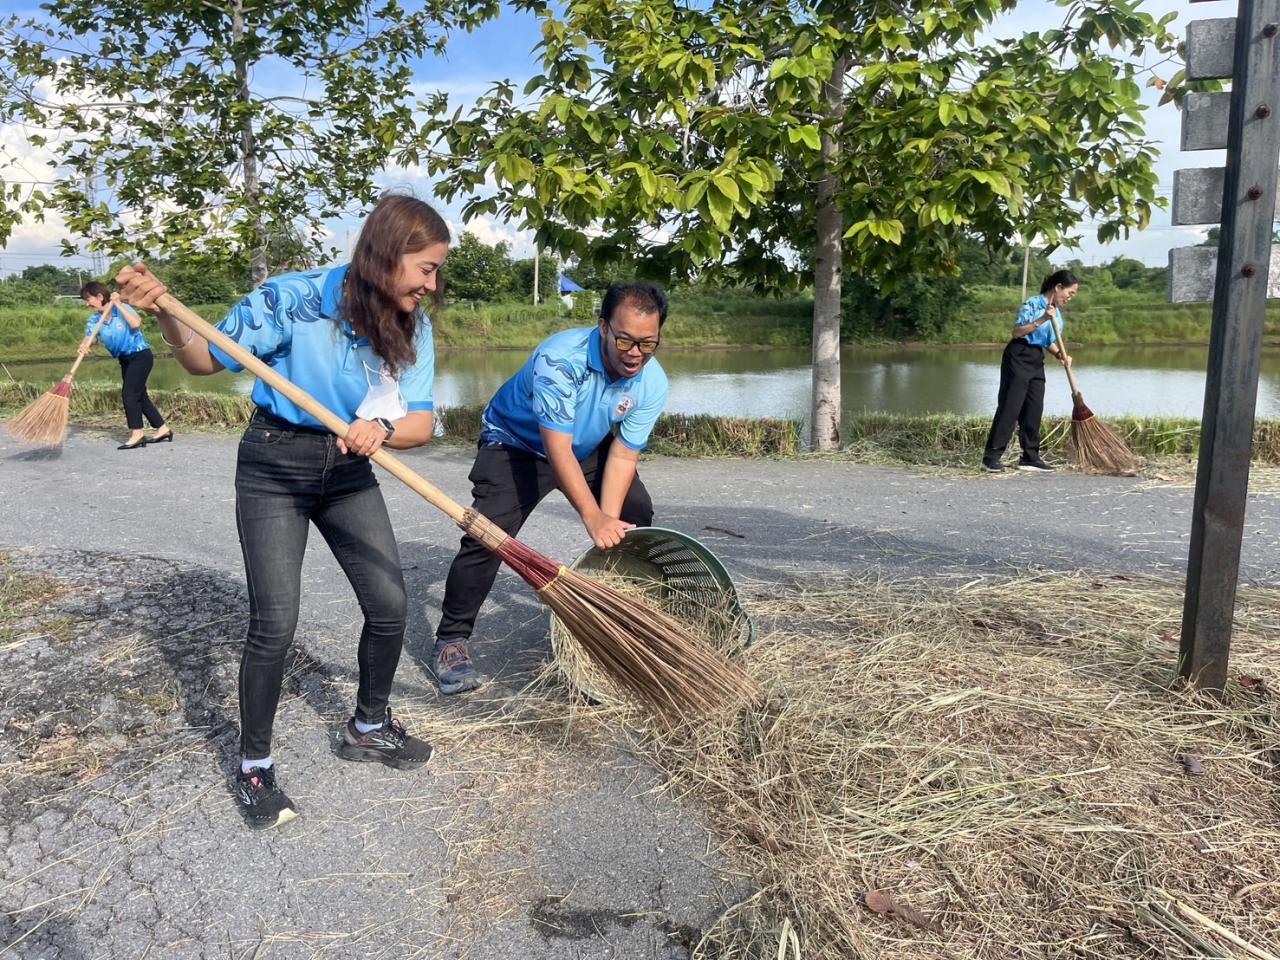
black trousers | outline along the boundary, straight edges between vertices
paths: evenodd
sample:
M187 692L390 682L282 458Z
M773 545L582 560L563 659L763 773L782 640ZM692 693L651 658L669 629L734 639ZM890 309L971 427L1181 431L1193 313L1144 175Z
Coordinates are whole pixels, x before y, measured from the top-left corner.
M154 364L154 357L152 351L148 349L138 352L120 355L118 359L121 367L123 385L122 393L127 425L132 430L143 429L143 417L154 428L159 428L165 421L149 397L146 387L147 381Z
M406 623L407 601L398 547L372 466L367 458L337 451L336 437L326 431L297 427L259 408L239 444L235 483L237 527L243 552L250 605L249 626L239 674L241 757L250 760L269 757L273 724L281 692L285 659L298 625L303 561L310 525L317 527L353 587L365 620L357 645L358 681L355 716L368 724L383 721L402 648Z
M473 508L514 537L538 504L558 486L552 466L548 461L526 451L504 445L481 445L469 477L473 484ZM472 537L464 536L447 578L440 622L437 631L437 642L465 639L471 636L477 615L491 589L501 563L500 558ZM637 474L624 499L619 519L640 526L651 526L654 508L650 496ZM599 501L607 455L613 440L611 435L581 463L584 478Z
M983 459L986 464L994 464L1000 461L1011 438L1015 424L1019 429L1019 437L1023 458L1038 458L1040 447L1040 434L1045 386L1044 349L1020 338L1009 341L1002 356L997 408L988 437Z

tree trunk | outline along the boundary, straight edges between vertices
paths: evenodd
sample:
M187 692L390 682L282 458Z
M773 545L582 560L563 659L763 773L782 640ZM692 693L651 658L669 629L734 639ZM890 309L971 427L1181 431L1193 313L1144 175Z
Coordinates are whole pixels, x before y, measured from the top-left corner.
M843 216L838 204L838 175L835 169L839 154L839 144L836 136L828 126L821 134L822 174L816 190L816 220L817 236L814 281L814 298L811 431L811 448L817 451L837 450L840 443L841 409L840 343ZM837 123L843 118L843 87L848 64L846 56L836 60L824 90L828 118Z
M269 277L269 269L258 204L260 185L256 153L256 141L250 109L246 109L240 128L241 164L253 238L251 246L251 287L256 288ZM237 53L234 62L234 70L238 88L238 98L247 108L251 106L251 98L248 80L248 62ZM233 39L238 46L244 35L243 0L236 0L232 10L232 23Z

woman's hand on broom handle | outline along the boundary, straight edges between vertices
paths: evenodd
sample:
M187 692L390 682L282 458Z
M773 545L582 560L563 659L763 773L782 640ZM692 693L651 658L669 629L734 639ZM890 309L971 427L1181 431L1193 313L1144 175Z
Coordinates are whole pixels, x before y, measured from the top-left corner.
M124 267L116 277L116 282L120 289L120 294L128 304L159 315L160 311L155 306L156 300L168 291L165 285L140 262L131 266Z
M156 316L164 342L174 351L174 356L187 371L199 375L207 375L220 371L224 367L209 353L207 341L194 336L193 332L157 304L158 299L167 293L167 287L143 264L137 263L121 270L116 279L120 292L131 306L147 310Z

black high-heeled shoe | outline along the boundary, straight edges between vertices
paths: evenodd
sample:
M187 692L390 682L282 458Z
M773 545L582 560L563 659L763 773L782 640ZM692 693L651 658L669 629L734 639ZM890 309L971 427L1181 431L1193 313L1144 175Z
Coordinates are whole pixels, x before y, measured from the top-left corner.
M146 442L152 444L167 442L172 442L175 433L171 430L161 436L149 438Z
M143 437L132 443L128 443L122 444L117 447L118 450L127 450L136 449L145 446L148 442L147 438Z

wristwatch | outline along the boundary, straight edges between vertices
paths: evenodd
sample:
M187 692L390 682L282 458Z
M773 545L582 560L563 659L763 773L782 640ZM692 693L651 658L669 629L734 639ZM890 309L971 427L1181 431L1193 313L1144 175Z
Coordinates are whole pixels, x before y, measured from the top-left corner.
M385 433L384 442L392 437L395 431L395 426L389 419L381 417L377 417L372 420L384 429Z

